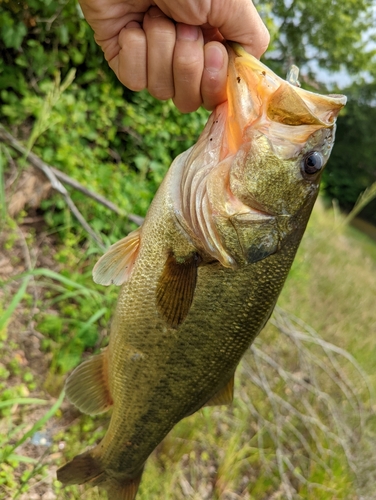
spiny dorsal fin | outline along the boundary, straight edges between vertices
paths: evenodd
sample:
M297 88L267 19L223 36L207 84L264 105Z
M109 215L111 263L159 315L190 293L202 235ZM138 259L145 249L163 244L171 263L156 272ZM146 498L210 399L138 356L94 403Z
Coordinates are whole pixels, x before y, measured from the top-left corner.
M75 369L66 381L65 388L68 399L83 413L92 415L102 413L108 410L112 405L112 399L108 385L107 351L105 350L101 354L96 355L84 362Z
M208 406L227 405L231 404L233 400L234 388L234 374L229 381L224 388L223 388L210 399L204 406Z
M171 254L166 261L163 272L159 280L156 294L157 306L159 311L170 327L176 328L183 322L189 311L193 300L197 277L197 272L198 258L194 254L185 261L181 263L177 262L175 256Z
M93 278L95 282L106 286L114 284L119 286L123 284L130 278L133 267L137 257L140 243L140 232L141 228L138 229L128 234L128 236L120 240L109 248L105 254L101 257L94 267L93 272Z

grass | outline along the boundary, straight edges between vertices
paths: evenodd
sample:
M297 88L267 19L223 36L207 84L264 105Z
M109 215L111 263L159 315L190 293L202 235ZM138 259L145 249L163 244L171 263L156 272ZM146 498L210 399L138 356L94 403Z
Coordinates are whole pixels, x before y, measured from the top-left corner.
M373 392L376 387L374 368L376 342L372 333L376 325L375 295L376 244L351 228L342 226L340 215L326 210L319 204L315 209L306 234L279 302L279 307L269 324L246 355L237 372L234 405L230 408L207 408L179 423L148 461L138 498L221 500L275 498L340 499L371 498L375 479L373 468L376 428L368 386ZM37 492L49 492L61 499L105 499L104 493L79 487L61 488L54 475L57 466L96 442L105 432L108 418L81 416L58 397L66 371L78 363L82 356L94 351L104 342L117 292L99 288L91 282L90 270L95 260L91 250L79 250L55 247L56 270L47 269L41 265L3 283L3 310L0 316L1 332L0 383L4 389L0 403L0 434L6 436L0 468L0 498L4 492L4 498L30 498ZM34 315L35 330L39 337L37 347L48 360L44 369L33 367L31 363L12 363L13 353L25 349L25 338L14 334L19 327L25 331L31 311ZM30 438L37 430L46 431L54 440L48 448L30 444ZM9 236L10 246L17 250L17 238ZM50 410L40 413L47 403ZM36 245L35 237L29 245Z

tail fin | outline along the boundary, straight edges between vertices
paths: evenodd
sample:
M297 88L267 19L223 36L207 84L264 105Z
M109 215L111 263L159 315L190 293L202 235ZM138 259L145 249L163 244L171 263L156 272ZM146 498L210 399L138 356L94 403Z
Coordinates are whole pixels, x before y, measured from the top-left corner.
M122 484L114 480L109 480L101 486L106 490L108 495L108 499L113 500L134 500L137 494L143 471L142 469L138 476L131 478L126 479Z
M98 486L106 490L110 500L135 500L143 472L143 468L136 477L124 479L121 483L114 478L108 477L101 465L99 460L92 455L92 449L82 454L78 455L71 461L66 464L57 471L57 477L64 485L81 484L90 482L92 486Z

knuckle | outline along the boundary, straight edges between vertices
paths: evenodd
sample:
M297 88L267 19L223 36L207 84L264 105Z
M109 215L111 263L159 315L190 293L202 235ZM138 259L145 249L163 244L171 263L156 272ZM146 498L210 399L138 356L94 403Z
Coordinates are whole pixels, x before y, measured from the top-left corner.
M146 87L140 83L137 83L133 85L131 84L125 84L126 87L135 92L138 92L144 90Z
M173 89L165 87L153 86L149 86L148 89L149 93L154 97L160 100L167 100L173 97L174 97L174 93Z
M268 30L264 24L262 26L262 31L260 35L260 49L262 55L266 50L267 50L270 43L270 34Z
M178 71L183 71L188 74L194 74L198 72L202 66L202 62L199 57L191 54L177 54L174 58L174 68Z
M223 85L218 75L207 74L207 72L205 72L202 79L201 90L202 95L211 96L216 95L221 93L223 89Z
M146 88L145 84L142 80L138 79L139 80L135 79L134 80L130 79L126 76L119 75L119 79L123 85L124 85L131 90L137 92L142 90Z
M123 60L119 67L118 78L122 84L128 88L133 91L140 91L146 88L147 84L146 76L146 72L141 69L137 72L133 71L128 64L124 64Z

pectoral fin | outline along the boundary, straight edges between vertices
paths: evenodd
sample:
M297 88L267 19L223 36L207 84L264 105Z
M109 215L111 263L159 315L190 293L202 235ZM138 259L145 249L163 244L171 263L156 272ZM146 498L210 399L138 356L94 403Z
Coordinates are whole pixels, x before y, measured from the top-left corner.
M160 313L170 327L176 328L183 322L189 311L193 300L197 277L197 256L193 255L180 264L172 253L167 259L163 272L158 283L156 296L157 306Z
M208 406L227 405L231 404L233 400L234 388L234 374L229 381L224 388L223 388L210 399L209 400L204 406Z
M105 254L101 257L94 267L93 272L93 278L96 283L107 286L113 284L118 285L122 285L129 279L138 254L140 243L140 232L141 228L138 229L128 234L128 236L120 240L109 248Z
M112 406L112 399L108 385L107 353L104 351L100 354L94 356L77 367L67 379L65 387L68 399L83 413L93 415L105 412Z

